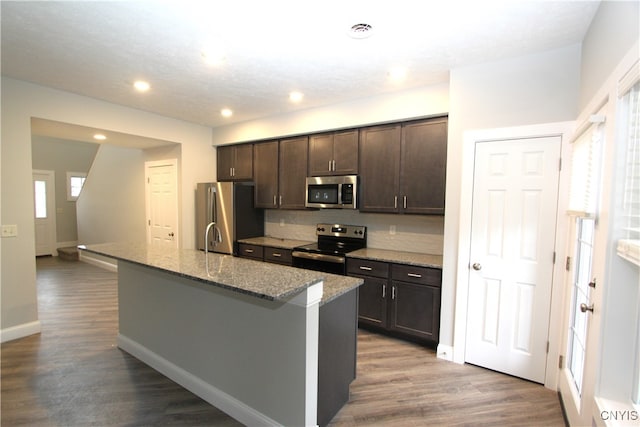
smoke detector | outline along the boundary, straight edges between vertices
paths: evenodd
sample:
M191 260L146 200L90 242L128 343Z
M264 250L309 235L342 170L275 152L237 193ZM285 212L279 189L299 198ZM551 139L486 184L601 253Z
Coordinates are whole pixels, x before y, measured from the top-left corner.
M370 24L362 23L358 23L351 26L347 34L352 38L357 39L364 39L370 37L373 33L373 28Z

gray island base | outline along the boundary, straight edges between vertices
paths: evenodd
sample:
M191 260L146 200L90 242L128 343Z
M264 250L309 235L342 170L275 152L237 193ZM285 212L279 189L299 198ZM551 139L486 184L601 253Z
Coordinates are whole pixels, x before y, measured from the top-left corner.
M154 247L141 244L102 244L80 247L84 251L118 259L119 347L246 425L272 425L301 426L326 425L348 400L349 386L355 377L357 326L357 289L362 280L275 265L228 256L197 251Z

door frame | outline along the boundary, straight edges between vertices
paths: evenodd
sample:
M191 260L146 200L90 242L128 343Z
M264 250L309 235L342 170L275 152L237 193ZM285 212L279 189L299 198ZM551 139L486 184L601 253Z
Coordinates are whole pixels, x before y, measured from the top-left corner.
M561 159L568 159L569 151L568 137L572 134L575 122L559 122L535 125L465 131L463 135L461 183L458 253L454 324L453 361L462 365L465 361L468 299L470 271L471 230L474 177L475 148L476 143L501 140L559 136L561 140ZM548 339L549 343L544 386L556 390L559 375L558 358L561 353L562 331L552 325L562 325L563 315L563 295L561 283L564 276L564 260L566 256L565 234L557 231L567 229L567 219L565 215L557 214L555 244L556 262L553 268L551 303ZM558 213L565 212L568 193L569 176L567 167L562 167L559 175Z
M37 251L37 246L35 243L35 199L34 186L33 182L36 174L41 175L47 175L47 182L51 185L47 185L47 206L49 226L50 226L48 244L51 256L57 256L57 222L56 218L57 214L56 206L56 189L55 170L40 170L32 169L32 183L31 187L32 191L32 198L34 202L34 210L33 214L34 228L34 244Z
M176 157L171 159L152 161L145 161L145 207L147 224L145 225L146 233L146 241L151 244L151 235L149 219L151 216L151 202L149 181L150 173L150 169L154 167L171 166L175 169L175 180L173 184L175 193L176 228L174 232L175 234L175 247L178 248L182 247L181 241L180 224L180 202L179 204L180 196L178 192L179 186L179 180L178 161Z

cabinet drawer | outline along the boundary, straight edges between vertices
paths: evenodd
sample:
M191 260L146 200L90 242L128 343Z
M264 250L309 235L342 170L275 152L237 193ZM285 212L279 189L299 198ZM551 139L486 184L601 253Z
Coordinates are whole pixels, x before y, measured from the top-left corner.
M291 265L292 263L292 257L291 255L292 251L287 249L283 249L270 247L264 247L264 260L269 262L273 262L282 264Z
M261 260L263 259L263 247L258 245L254 245L250 244L240 243L238 248L239 256L249 258Z
M391 273L392 279L411 283L420 284L438 287L441 287L441 277L442 273L440 269L399 264L392 264Z
M389 277L389 264L384 262L349 258L347 261L347 274L365 275L374 277L387 278Z

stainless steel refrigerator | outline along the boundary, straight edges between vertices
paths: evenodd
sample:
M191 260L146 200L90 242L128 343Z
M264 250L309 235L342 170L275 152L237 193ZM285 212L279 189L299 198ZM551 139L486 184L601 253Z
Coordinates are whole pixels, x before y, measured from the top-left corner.
M237 254L237 240L247 238L263 236L264 232L264 210L254 208L254 183L214 182L216 183L198 183L196 190L196 235L197 249L205 250L205 232L207 232L206 240L209 251L227 254Z

